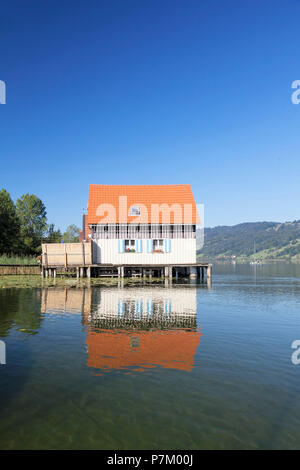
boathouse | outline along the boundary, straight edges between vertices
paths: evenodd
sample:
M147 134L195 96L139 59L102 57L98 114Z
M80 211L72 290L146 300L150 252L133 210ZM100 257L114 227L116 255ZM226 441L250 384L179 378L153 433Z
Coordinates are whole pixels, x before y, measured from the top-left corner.
M83 216L83 227L80 236L81 248L67 243L65 247L58 246L43 245L43 266L54 266L60 258L64 264L65 268L72 265L77 268L82 276L86 273L88 277L92 275L101 276L109 275L121 277L130 276L143 276L176 277L180 275L204 278L204 271L207 270L207 277L211 276L211 266L197 263L196 254L197 225L201 223L190 184L176 185L103 185L91 184L89 188L88 209L87 214Z
M191 264L196 263L196 224L200 222L194 198L190 185L169 185L125 186L103 185L90 185L89 190L88 212L87 219L88 236L93 242L93 260L98 264L127 264L125 263L159 265L163 264L182 263Z

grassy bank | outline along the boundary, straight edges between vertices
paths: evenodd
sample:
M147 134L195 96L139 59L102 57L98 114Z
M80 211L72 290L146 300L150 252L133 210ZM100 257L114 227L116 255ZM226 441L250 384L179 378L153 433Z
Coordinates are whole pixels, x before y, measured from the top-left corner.
M0 278L0 289L9 288L19 288L64 287L78 288L82 287L101 286L106 287L113 286L117 286L120 281L118 278L78 278L69 276L46 279L42 279L40 275L2 275ZM165 282L159 278L154 278L145 280L140 278L124 278L122 281L123 285L130 286L134 286L146 283L149 285L162 284Z
M38 265L38 263L35 256L17 256L13 255L3 254L4 255L0 255L0 265Z

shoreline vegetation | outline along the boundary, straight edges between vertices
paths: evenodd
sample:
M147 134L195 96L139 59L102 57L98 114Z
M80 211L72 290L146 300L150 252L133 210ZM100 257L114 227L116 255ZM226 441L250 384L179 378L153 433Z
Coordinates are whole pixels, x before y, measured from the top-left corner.
M25 194L18 198L16 202L13 201L8 191L3 188L0 192L0 252L1 264L38 264L34 257L41 255L41 247L42 243L70 243L79 241L79 228L73 224L68 226L64 233L52 223L48 223L46 207L41 199L34 194Z
M50 288L54 287L79 288L87 288L95 286L109 287L118 285L121 279L115 278L78 278L66 275L61 277L59 276L55 278L42 279L40 275L33 275L29 274L27 275L0 275L0 289L11 288ZM153 278L150 280L141 280L141 278L122 278L122 284L130 287L141 284L141 281L149 285L164 284L161 278Z
M221 226L204 229L204 245L202 249L198 251L198 255L197 259L200 261L215 260L225 261L248 262L256 260L261 262L278 261L287 261L300 262L300 219L295 221L282 223L272 222L266 222L244 223L233 226Z
M3 265L31 265L36 266L40 264L35 256L26 255L22 256L12 255L2 254L4 255L0 255L0 266Z

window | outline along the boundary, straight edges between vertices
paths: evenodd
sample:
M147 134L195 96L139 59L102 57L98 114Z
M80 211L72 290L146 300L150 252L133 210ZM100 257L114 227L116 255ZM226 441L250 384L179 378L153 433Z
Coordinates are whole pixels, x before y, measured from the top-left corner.
M129 215L132 216L139 216L140 214L140 208L137 206L131 206L129 211Z
M156 253L164 253L163 244L163 239L154 239L153 242L153 252Z
M135 240L125 240L125 252L136 252L136 245Z

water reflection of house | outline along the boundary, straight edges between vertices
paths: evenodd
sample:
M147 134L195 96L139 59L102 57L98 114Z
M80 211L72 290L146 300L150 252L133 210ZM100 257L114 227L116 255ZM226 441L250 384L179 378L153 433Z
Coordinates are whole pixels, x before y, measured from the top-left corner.
M42 313L63 314L84 314L84 317L90 313L91 303L91 289L57 288L42 288L41 305L41 309Z
M87 363L88 367L99 369L103 371L112 370L125 370L140 371L159 366L166 368L191 371L194 364L194 358L200 339L200 332L183 329L173 329L175 330L133 331L126 331L102 330L95 332L89 331L87 341L89 358Z
M196 315L196 288L191 286L185 287L156 287L124 288L101 288L97 287L88 289L52 288L42 290L41 308L42 312L50 314L68 314L73 313L82 314L83 320L87 328L87 339L88 353L87 366L96 370L96 374L111 370L141 371L159 366L165 368L189 371L193 368L195 355L201 334L197 328Z
M192 287L184 288L170 288L164 287L145 288L108 289L94 290L92 298L92 307L89 315L85 317L85 321L91 328L88 332L87 342L88 348L88 366L102 371L113 370L127 370L140 371L159 366L161 367L188 371L192 370L194 363L194 358L200 337L196 322L196 289Z

